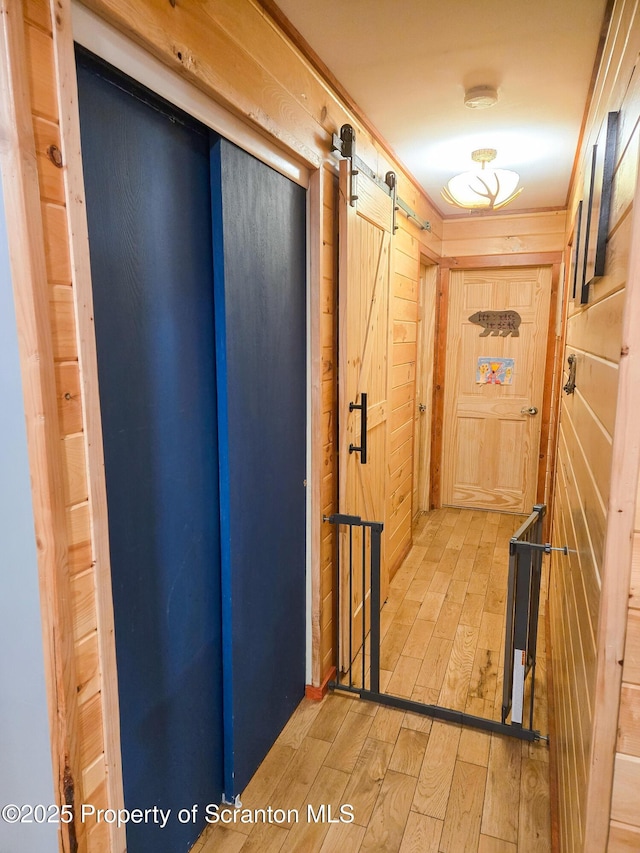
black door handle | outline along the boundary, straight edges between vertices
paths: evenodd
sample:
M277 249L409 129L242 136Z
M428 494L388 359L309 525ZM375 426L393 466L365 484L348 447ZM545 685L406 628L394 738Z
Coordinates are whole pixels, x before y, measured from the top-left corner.
M348 411L361 410L361 446L349 445L349 453L359 452L361 464L367 464L367 393L361 393L361 404L350 402Z

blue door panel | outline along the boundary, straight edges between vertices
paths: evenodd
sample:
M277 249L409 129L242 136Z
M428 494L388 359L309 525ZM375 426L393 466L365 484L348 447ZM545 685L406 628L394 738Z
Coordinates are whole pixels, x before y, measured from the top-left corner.
M175 853L188 850L203 827L203 816L194 824L177 822L177 809L218 801L223 790L220 563L217 437L209 143L208 131L85 57L80 57L78 72L83 159L86 188L108 502L125 801L127 808L168 807L173 813L165 829L146 824L127 826L128 848L133 853Z
M225 791L228 797L241 792L304 694L305 672L306 334L306 198L304 190L225 140L218 140L212 148L212 186L220 450L225 702Z

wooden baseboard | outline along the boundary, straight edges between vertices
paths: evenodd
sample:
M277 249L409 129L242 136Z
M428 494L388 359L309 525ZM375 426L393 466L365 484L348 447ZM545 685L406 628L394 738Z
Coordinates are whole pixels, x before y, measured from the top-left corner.
M545 615L547 686L548 729L549 741L549 794L551 817L551 853L556 853L560 850L559 837L558 769L557 763L555 714L553 683L553 676L550 617L549 608L549 600L547 599Z
M399 556L395 561L390 568L389 577L389 581L391 581L399 569L410 552L413 545L413 539L411 539Z
M325 677L320 686L306 685L305 690L305 698L318 701L324 698L328 690L328 685L331 680L335 679L336 675L336 667L332 667L325 676Z

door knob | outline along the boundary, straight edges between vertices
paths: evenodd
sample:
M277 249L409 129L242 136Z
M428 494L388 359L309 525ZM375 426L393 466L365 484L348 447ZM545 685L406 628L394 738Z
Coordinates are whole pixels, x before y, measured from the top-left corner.
M419 410L422 414L423 413L426 411L426 404L422 403L420 403L419 406Z
M535 416L538 412L538 408L534 406L530 406L532 407L523 407L521 410L521 414L527 414L531 416Z

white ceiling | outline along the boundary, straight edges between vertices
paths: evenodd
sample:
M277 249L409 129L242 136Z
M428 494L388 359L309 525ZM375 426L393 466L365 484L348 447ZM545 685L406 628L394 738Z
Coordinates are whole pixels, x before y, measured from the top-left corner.
M524 192L506 210L564 207L607 0L382 0L276 0L280 8L363 111L445 216L462 212L442 199L440 189L453 175L471 167L470 153L477 148L496 148L499 154L493 166L519 171ZM465 88L488 84L498 87L499 103L488 110L469 110L463 103Z

